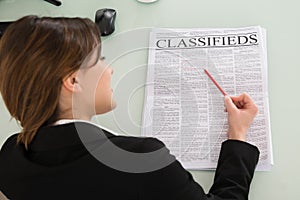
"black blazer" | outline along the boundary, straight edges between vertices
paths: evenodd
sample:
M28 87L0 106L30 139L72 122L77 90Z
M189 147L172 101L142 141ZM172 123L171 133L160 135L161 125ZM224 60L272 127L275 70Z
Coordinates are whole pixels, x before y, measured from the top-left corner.
M0 154L0 189L9 199L16 200L68 200L88 200L109 199L136 200L140 199L147 200L174 200L178 199L187 200L200 200L208 199L212 200L229 199L243 200L248 198L249 188L259 156L258 148L242 141L228 140L223 143L213 184L208 194L205 193L200 185L194 181L192 175L182 167L179 162L175 161L163 168L154 171L142 173L133 173L116 170L100 162L86 149L77 133L75 125L80 125L87 134L96 135L103 131L98 127L88 123L79 122L40 128L28 151L21 145L16 144L17 134L11 136L2 147ZM125 150L133 152L150 152L165 147L162 142L154 138L145 138L116 136L104 130L105 138L101 140L88 142L95 150L109 141ZM167 152L162 159L171 159L175 157Z

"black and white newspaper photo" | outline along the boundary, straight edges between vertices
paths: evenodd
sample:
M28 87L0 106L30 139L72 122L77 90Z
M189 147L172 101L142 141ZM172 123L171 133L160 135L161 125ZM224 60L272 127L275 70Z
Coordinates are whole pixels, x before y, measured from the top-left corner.
M209 79L203 69L208 70L228 95L232 96L247 92L257 104L259 112L249 130L247 137L248 142L257 145L261 153L257 169L264 171L269 170L273 162L269 113L267 74L267 64L266 31L262 28L257 26L244 28L222 29L153 29L150 34L147 76L147 86L145 92L145 99L143 117L142 135L156 137L162 140L170 150L183 165L186 169L216 169L221 143L226 140L227 122L227 114L224 110L224 96Z

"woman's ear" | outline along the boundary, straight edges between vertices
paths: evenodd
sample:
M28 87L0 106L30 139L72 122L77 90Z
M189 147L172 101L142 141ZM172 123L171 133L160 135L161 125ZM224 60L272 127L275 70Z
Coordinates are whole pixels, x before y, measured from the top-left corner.
M80 91L80 87L78 82L77 71L71 74L72 75L66 76L63 80L63 87L67 90L73 93L74 92L76 92Z

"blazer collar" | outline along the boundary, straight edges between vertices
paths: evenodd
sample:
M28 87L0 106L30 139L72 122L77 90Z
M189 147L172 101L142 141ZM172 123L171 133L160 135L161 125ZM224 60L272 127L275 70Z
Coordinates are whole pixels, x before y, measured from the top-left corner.
M92 123L84 121L75 121L52 126L45 126L40 128L32 141L29 146L29 150L36 151L49 151L57 149L66 148L72 146L80 145L84 145L92 143L99 142L103 143L109 138L116 136L107 131Z

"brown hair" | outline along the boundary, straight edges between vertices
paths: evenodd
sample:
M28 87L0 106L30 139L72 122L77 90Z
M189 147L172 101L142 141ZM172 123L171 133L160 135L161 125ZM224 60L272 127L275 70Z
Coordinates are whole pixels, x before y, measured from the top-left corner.
M7 108L13 118L17 120L23 128L21 132L18 136L18 143L24 143L26 150L39 128L44 125L50 124L57 120L58 112L58 106L62 83L63 78L78 70L85 59L95 46L100 44L100 33L98 27L90 19L76 18L66 18L62 17L58 18L30 16L25 16L9 26L0 40L0 91Z

